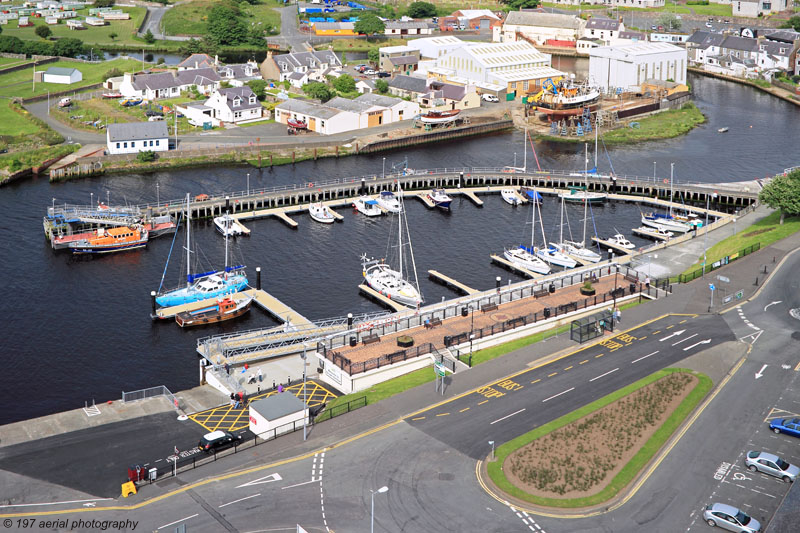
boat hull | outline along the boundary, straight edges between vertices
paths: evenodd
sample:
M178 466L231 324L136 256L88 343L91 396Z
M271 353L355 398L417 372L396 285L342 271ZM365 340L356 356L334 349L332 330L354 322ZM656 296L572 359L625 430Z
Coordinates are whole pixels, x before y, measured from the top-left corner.
M518 247L520 248L504 251L504 258L516 266L517 266L533 272L545 275L550 273L551 269L546 263L531 253L524 247Z
M536 255L542 260L552 265L567 268L573 268L577 265L576 261L563 254L554 248L550 247L548 248L537 250Z
M236 293L246 289L248 285L246 276L238 274L229 278L224 286L215 290L203 291L196 289L194 285L187 287L170 291L157 297L155 302L162 307L171 307L224 296Z
M687 233L692 229L688 224L662 217L653 217L643 216L641 220L643 225L663 230L681 233Z
M176 323L181 327L191 327L217 323L237 318L247 313L250 309L252 302L251 298L247 303L227 312L220 312L219 307L215 306L211 309L198 312L190 312L178 313L175 317Z
M94 246L87 244L76 243L70 246L74 254L101 254L118 252L136 249L145 247L147 243L146 239L133 243L129 243L118 245Z
M515 206L519 205L520 202L519 199L514 191L502 190L501 192L501 196L504 201L510 205Z
M396 271L391 269L385 263L381 263L368 267L364 273L364 278L367 285L374 290L393 301L409 307L415 307L423 301L419 292Z

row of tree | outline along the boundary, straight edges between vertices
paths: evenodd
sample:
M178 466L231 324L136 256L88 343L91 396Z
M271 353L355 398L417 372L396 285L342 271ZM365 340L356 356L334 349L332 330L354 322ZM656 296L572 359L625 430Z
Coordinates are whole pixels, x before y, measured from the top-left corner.
M5 53L14 53L30 55L41 55L71 57L77 57L81 55L87 55L88 49L80 39L72 38L61 38L55 41L35 41L23 40L13 36L4 35L0 35L0 52Z
M317 99L324 103L335 97L338 94L347 95L356 93L356 82L354 78L347 74L343 74L338 77L328 77L330 84L321 82L311 82L304 84L302 88L304 93L311 98ZM377 93L386 94L388 91L388 83L381 79L375 81Z

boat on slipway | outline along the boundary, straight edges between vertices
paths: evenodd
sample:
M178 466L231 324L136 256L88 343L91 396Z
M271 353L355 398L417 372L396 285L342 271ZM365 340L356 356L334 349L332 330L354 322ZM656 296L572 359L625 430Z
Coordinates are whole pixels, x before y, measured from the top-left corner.
M99 228L93 231L90 235L69 244L69 248L76 254L99 254L117 252L145 247L149 237L149 231L142 226L138 225L131 227L125 226L121 227Z
M353 206L357 211L369 217L381 216L383 213L376 200L366 196L361 196L354 201Z
M452 200L445 192L444 189L433 189L427 196L428 200L433 203L434 206L442 209L449 210Z
M328 207L319 202L310 204L308 209L310 217L314 220L321 223L326 224L332 224L335 220L334 216Z
M178 313L175 317L176 322L179 326L184 327L198 326L216 323L233 319L243 315L249 311L254 297L243 295L240 296L220 298L212 305L197 310Z
M449 110L445 111L431 111L419 117L422 123L427 124L443 124L452 122L456 120L461 111L459 110Z

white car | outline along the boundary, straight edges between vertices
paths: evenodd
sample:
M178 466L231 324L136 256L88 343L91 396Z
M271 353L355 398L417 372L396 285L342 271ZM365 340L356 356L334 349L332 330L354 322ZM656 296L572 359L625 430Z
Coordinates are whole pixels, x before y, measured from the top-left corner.
M704 27L711 28L713 27L711 22L706 22Z
M761 526L759 522L740 510L730 505L718 503L714 503L705 508L703 516L705 521L712 527L717 526L727 530L739 533L757 533L761 531Z
M785 482L794 482L800 472L800 468L784 461L779 457L773 454L757 451L749 451L746 456L745 461L745 465L753 472L759 471L781 479Z
M365 76L366 75L375 75L376 73L377 72L373 69L369 68L364 71Z
M481 97L482 100L488 102L499 102L499 98L497 96L489 94L482 94Z

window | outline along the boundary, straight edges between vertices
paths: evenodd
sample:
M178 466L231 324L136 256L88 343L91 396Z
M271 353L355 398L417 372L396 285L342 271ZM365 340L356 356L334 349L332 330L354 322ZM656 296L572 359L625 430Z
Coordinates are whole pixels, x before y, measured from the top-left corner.
M131 143L131 148L134 148L135 147L135 143L133 140Z
M123 148L128 148L128 144L129 143L125 142L122 144L124 145Z
M116 144L116 148L118 149L120 148L120 144L118 141Z
M159 140L156 140L155 143L156 146L159 146Z
M526 79L523 83L523 90L527 92L529 87L529 81L527 80Z

